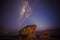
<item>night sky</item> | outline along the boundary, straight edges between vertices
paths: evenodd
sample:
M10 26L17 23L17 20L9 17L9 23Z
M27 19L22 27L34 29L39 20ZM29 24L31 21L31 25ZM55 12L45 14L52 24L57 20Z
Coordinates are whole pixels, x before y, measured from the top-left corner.
M2 21L1 22L1 32L5 34L9 33L14 34L18 34L18 31L25 26L28 25L36 24L37 26L37 30L36 28L37 32L39 30L44 30L56 28L55 26L58 26L58 4L57 0L32 0L28 1L31 3L28 5L31 5L31 13L29 17L25 20L21 26L18 26L19 22L18 20L20 19L19 16L20 12L19 14L22 4L23 0L4 0L0 1L2 2L2 8L1 12L2 10L1 17Z

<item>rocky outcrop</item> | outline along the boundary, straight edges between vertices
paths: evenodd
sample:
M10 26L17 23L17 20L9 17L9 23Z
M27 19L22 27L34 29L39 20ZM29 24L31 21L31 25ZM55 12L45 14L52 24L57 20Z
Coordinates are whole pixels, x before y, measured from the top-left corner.
M36 36L35 33L36 29L36 25L29 25L23 28L19 31L19 39L22 40L35 40Z

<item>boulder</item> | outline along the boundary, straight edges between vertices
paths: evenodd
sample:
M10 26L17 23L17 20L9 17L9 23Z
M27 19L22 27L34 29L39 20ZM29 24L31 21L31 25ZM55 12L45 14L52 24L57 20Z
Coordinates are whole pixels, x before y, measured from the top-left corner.
M36 25L28 25L26 26L19 31L19 37L23 40L34 40L36 37L35 33L36 29Z

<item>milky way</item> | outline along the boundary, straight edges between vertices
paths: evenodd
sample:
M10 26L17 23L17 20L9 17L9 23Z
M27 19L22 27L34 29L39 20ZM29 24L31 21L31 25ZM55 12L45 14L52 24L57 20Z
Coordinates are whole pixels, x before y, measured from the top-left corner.
M4 0L4 3L2 0L3 4L2 2L3 5L2 10L2 16L1 14L2 18L1 17L2 21L2 32L5 33L3 32L7 33L11 33L14 34L14 32L18 32L20 29L21 28L22 28L27 25L31 25L36 24L37 26L37 30L45 30L55 28L55 27L57 24L57 15L54 14L58 12L56 12L57 10L57 4L55 4L55 1L47 0L48 1L44 0L45 1L41 0L12 0L14 1L10 0Z
M20 19L19 22L20 20L19 25L20 27L24 22L30 15L31 11L31 8L29 4L29 0L24 0L23 3L23 4L20 11Z

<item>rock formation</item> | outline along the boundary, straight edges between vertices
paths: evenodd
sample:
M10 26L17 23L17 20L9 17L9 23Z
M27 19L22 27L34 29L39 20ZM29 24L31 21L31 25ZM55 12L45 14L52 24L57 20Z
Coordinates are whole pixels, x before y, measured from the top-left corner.
M36 36L35 33L36 29L36 25L29 25L25 27L20 30L19 33L20 40L22 39L23 40L35 40Z

